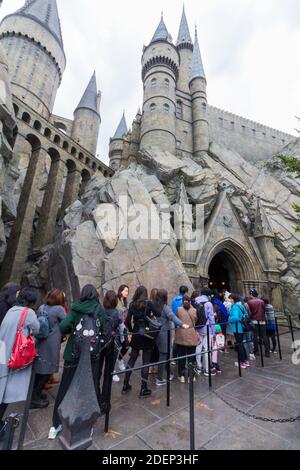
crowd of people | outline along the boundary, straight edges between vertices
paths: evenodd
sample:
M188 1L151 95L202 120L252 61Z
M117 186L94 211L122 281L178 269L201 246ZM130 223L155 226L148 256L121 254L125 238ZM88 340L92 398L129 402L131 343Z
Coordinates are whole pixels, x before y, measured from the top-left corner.
M110 406L111 381L117 382L121 380L117 373L123 372L124 379L122 393L127 394L133 390L130 381L137 360L142 352L142 361L140 398L149 397L152 392L149 386L149 374L156 374L155 385L159 387L167 384L168 357L172 358L172 364L177 367L177 377L181 384L187 381L187 364L193 363L195 374L207 376L222 374L220 356L227 353L229 347L237 348L239 361L234 364L246 370L259 352L259 341L263 342L266 358L272 353L276 354L276 326L274 309L268 299L261 299L254 288L249 291L249 298L227 292L212 291L207 288L189 294L189 289L185 286L180 287L178 296L171 300L166 289L153 289L149 295L145 286L138 287L129 303L129 286L121 285L118 292L106 291L102 304L95 286L89 284L82 289L79 299L68 308L65 293L56 288L47 293L41 306L35 311L39 293L33 288L23 288L14 284L8 284L0 293L0 343L2 347L0 365L0 437L4 417L9 404L26 401L33 367L35 372L35 380L31 403L32 409L49 407L49 402L45 390L52 376L59 372L62 346L64 342L63 371L55 402L49 439L54 439L62 429L59 410L71 384L80 360L84 339L88 336L94 385L101 412L105 414ZM35 336L36 358L34 362L18 370L11 370L8 366L24 309L26 309L22 334ZM157 368L148 366L158 363ZM175 374L168 377L173 380Z

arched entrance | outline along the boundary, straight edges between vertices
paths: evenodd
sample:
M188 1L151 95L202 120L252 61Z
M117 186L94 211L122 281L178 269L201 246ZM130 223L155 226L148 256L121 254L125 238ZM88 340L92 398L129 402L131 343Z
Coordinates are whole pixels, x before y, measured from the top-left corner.
M211 252L207 260L206 271L208 273L209 285L210 289L227 290L245 295L247 292L247 288L248 284L258 279L258 273L255 272L254 265L250 257L243 247L237 243L231 240L226 240L216 246Z

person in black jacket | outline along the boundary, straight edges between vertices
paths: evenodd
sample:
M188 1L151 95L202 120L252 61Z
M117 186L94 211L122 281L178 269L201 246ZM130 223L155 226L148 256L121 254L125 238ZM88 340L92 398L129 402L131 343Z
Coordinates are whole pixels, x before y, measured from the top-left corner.
M130 344L132 349L127 367L127 369L133 368L139 356L141 350L143 353L143 365L151 364L151 356L155 343L155 341L144 335L146 324L146 317L152 314L158 317L162 314L149 299L148 301L148 291L143 285L136 290L131 304L130 305L126 322L126 326L129 332L133 333L131 342ZM141 374L142 378L142 382L140 394L140 398L150 396L152 392L148 387L149 368L143 368ZM128 393L132 388L129 383L131 375L130 370L125 375L124 383L122 393Z
M5 285L3 289L0 292L0 326L6 314L16 303L17 294L21 289L22 288L18 285L13 283L8 283L10 284Z
M105 311L105 315L104 319L105 323L104 330L105 341L107 345L100 354L99 375L99 389L100 387L100 382L104 365L104 372L102 388L99 401L99 405L102 413L105 414L110 406L110 397L112 382L112 375L118 355L118 350L115 344L114 337L116 334L121 320L117 309L118 301L118 295L113 291L108 291L105 295L103 303Z

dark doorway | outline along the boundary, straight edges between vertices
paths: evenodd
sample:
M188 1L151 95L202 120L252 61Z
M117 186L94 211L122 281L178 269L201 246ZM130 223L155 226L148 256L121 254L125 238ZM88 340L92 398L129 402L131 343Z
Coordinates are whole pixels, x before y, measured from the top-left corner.
M220 291L225 290L231 292L230 278L230 274L228 268L228 264L226 258L223 253L218 253L213 259L210 265L209 272L209 285L210 289L216 289Z

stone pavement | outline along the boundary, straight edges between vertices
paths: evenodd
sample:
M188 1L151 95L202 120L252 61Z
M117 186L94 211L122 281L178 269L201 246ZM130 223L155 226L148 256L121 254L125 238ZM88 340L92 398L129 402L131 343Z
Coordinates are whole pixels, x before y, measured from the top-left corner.
M274 418L294 417L300 415L300 365L296 366L292 364L291 338L289 334L281 337L283 353L283 362L277 355L265 360L266 367L262 369L259 361L249 369L242 371L243 377L239 378L237 369L234 365L236 354L232 351L229 355L221 354L222 375L213 377L213 391L209 390L208 379L199 376L195 385L195 417L196 449L223 450L235 449L272 450L300 450L300 422L281 424L266 423L246 417L231 408L214 395L215 390L228 401L240 409L259 416ZM100 418L94 430L94 442L92 450L189 450L189 405L188 385L181 384L175 379L171 385L171 407L166 407L166 386L158 389L153 383L151 387L153 391L152 397L144 400L138 398L140 383L139 376L132 379L133 390L128 396L121 396L122 382L113 385L112 409L109 434L104 434L104 419ZM47 436L51 422L54 398L57 391L57 387L50 392L51 405L48 409L31 411L25 441L25 450L60 450L59 441L48 441ZM300 339L300 332L296 332L296 339ZM16 411L16 407L11 407L10 411ZM21 405L17 411L22 411Z

